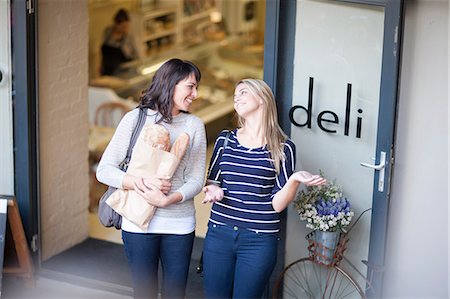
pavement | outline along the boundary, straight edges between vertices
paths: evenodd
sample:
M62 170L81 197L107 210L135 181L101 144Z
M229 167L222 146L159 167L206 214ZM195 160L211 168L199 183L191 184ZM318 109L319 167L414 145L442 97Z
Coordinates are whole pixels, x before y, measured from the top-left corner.
M111 292L92 287L85 287L80 285L40 276L36 278L36 285L33 287L27 287L21 279L10 277L3 277L2 284L1 298L4 299L72 299L132 299L132 296L121 294L117 292Z

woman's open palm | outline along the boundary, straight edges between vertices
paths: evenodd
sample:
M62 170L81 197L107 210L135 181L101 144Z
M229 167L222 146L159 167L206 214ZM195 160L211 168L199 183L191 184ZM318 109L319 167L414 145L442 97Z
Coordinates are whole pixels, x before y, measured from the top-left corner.
M203 188L203 192L205 193L205 197L202 203L208 203L208 202L212 203L222 200L224 195L222 188L216 185L208 185Z
M326 183L326 179L325 179L319 175L314 175L306 171L298 171L294 173L293 172L292 177L293 179L308 186L315 186L322 185Z

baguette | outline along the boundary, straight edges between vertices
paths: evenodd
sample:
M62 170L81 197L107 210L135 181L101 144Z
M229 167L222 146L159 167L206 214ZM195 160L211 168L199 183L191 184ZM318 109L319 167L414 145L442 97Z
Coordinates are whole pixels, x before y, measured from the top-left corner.
M181 160L186 152L189 145L189 136L188 134L184 132L185 133L181 133L175 141L170 151L173 154L180 160Z
M168 130L163 126L158 124L154 124L149 126L144 127L144 142L155 148L162 149L160 150L168 151L170 147L170 136Z

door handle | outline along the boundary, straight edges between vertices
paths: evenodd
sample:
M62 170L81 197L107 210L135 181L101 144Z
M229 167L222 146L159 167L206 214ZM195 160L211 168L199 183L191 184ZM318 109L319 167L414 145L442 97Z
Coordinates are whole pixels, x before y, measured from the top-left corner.
M373 164L364 163L360 163L361 167L362 166L376 170L380 170L384 168L385 166L384 164L372 165Z
M381 151L380 154L380 164L376 165L369 164L367 163L362 163L361 161L360 165L364 167L373 169L381 172L379 174L378 187L378 191L383 192L384 190L385 173L386 157L386 152Z

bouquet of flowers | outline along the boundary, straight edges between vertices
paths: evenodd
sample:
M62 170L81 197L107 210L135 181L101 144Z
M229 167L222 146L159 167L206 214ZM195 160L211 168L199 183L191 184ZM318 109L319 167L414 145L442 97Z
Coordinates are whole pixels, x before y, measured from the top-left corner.
M345 231L345 229L350 223L354 214L349 201L343 194L343 188L334 181L328 181L325 185L317 186L309 186L305 189L300 191L294 203L294 206L300 217L300 219L306 221L306 227L314 230L318 230L328 232L334 232Z

